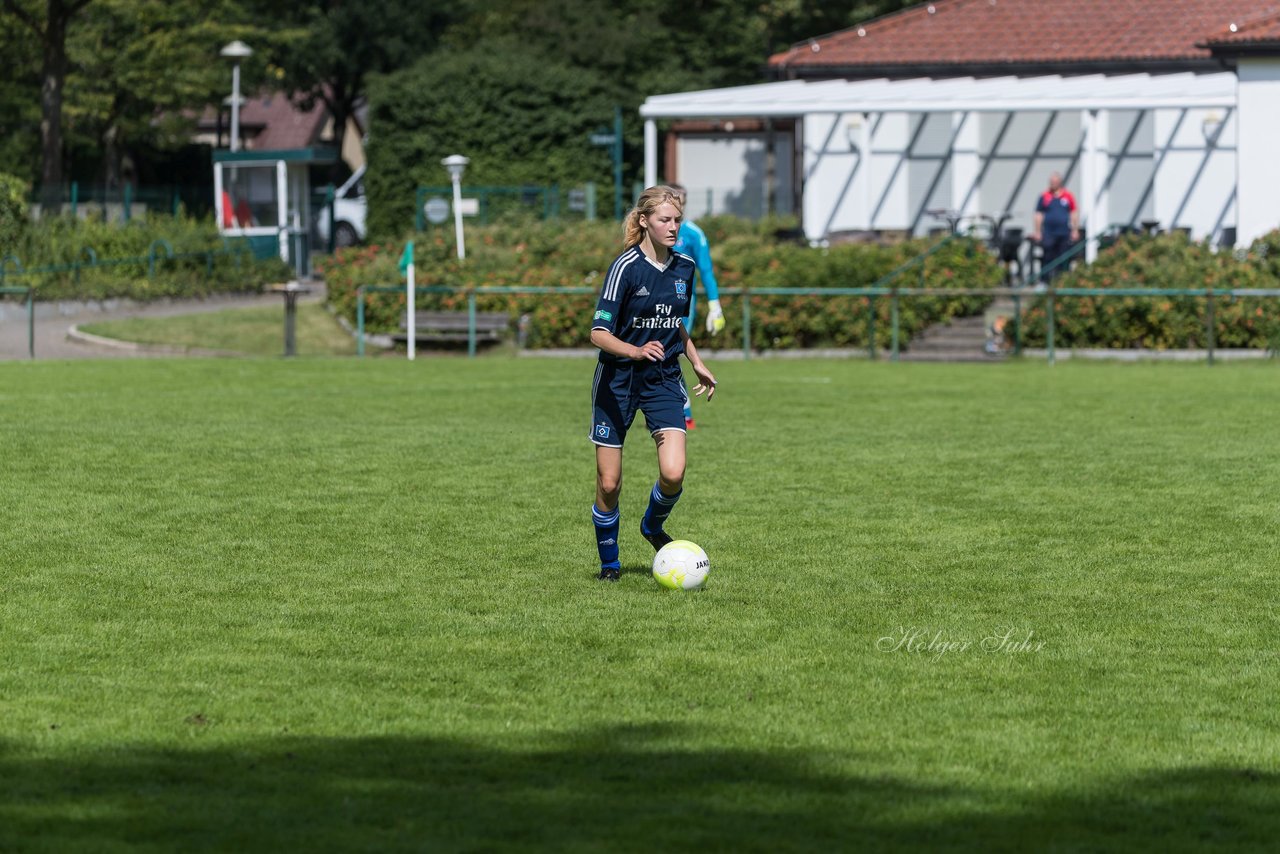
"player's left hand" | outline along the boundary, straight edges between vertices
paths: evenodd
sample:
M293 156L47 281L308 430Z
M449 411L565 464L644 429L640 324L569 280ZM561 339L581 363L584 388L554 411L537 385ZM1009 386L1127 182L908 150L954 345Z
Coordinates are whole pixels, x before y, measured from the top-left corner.
M708 301L708 314L706 322L706 328L708 332L714 336L725 328L726 325L719 299Z
M716 386L716 380L713 374L702 364L696 364L692 367L699 382L693 389L695 396L699 396L705 392L707 401L710 402L715 392Z

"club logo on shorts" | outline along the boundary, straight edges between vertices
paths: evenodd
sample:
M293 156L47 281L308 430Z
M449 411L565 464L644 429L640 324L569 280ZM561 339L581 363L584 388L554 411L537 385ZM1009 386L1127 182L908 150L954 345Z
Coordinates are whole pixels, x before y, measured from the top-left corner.
M603 439L609 438L610 432L610 426L606 423L602 422L596 426L595 431L597 437Z

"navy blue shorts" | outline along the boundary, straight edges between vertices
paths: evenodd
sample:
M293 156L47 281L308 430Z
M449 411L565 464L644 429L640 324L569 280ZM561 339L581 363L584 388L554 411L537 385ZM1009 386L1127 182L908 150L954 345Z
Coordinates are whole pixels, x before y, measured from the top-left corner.
M652 434L667 430L685 431L684 410L688 400L677 356L660 363L634 361L598 362L592 389L593 411L590 438L595 445L621 448L637 411L643 411L648 431Z

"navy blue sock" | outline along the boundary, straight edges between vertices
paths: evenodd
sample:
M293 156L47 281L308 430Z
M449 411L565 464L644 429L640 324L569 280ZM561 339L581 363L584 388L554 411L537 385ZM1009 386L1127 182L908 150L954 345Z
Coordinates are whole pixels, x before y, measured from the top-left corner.
M593 504L592 513L596 534L596 540L602 568L620 569L618 538L620 522L620 508L616 508L612 511L606 512L600 510Z
M655 483L650 496L648 507L642 521L644 532L651 534L663 529L664 524L682 493L682 489L673 495L667 496L660 491L660 481Z

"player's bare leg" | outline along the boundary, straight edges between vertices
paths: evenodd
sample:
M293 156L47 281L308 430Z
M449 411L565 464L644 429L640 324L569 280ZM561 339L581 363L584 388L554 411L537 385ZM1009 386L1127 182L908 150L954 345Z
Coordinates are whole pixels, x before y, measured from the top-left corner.
M649 507L641 523L641 534L658 551L673 538L664 531L663 526L681 493L686 464L686 434L679 430L663 430L654 434L659 466L659 477L650 496Z
M616 508L621 488L622 466L622 448L596 446L597 479L596 498L596 507L605 511L611 511Z
M686 434L678 430L665 430L654 434L659 466L659 482L662 492L669 495L681 492L685 472L686 458Z

